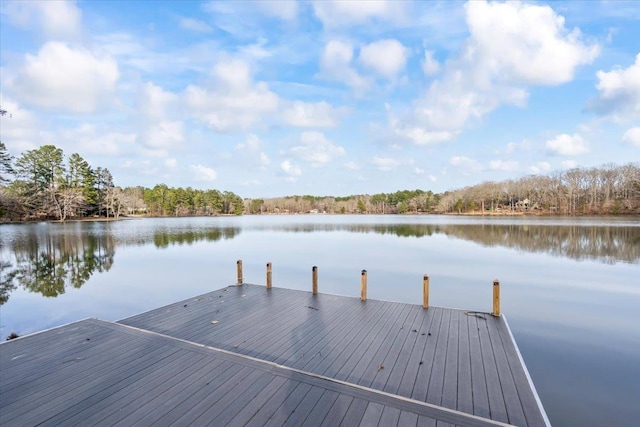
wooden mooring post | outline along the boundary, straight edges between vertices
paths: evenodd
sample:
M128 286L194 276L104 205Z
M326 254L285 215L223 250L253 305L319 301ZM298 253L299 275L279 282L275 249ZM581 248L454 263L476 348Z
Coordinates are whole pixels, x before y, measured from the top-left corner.
M422 303L423 308L427 309L429 306L429 277L426 273L423 278L423 305Z
M313 265L312 270L312 291L313 295L317 295L318 293L318 267Z
M237 261L237 285L241 285L243 282L243 277L242 260L240 259L238 260Z
M272 285L272 263L270 262L269 261L266 265L266 287L267 289L271 289Z
M361 275L361 301L366 301L367 299L367 272L366 270L362 270Z
M498 279L493 280L493 310L492 315L496 317L500 317L500 284Z

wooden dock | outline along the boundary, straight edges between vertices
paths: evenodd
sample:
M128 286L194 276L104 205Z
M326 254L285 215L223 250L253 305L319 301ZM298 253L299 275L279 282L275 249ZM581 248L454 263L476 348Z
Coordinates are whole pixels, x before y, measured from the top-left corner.
M231 286L113 323L90 319L0 344L0 425L266 425L493 426L497 425L548 426L548 422L504 318L490 314L378 301L243 284Z

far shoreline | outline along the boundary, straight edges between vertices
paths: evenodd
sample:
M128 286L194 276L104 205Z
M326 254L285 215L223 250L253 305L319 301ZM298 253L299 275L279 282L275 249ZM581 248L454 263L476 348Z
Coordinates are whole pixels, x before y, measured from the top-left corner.
M629 218L638 217L640 220L640 213L628 212L613 214L593 214L589 213L577 214L559 214L546 212L496 211L483 211L485 212L474 211L457 213L453 212L439 213L414 212L410 213L321 213L310 212L278 213L247 213L240 215L229 214L209 215L160 216L154 215L139 215L121 216L117 218L96 217L76 218L71 218L63 221L54 219L34 219L19 221L0 221L0 225L15 225L39 223L56 223L60 224L80 222L113 222L140 219L160 218L205 218L228 217L257 216L323 216L327 215L332 216L440 216L469 217L526 217L569 218Z

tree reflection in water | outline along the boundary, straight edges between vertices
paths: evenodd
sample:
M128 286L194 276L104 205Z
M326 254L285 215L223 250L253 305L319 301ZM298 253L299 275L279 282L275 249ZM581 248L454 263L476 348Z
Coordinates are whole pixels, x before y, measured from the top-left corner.
M4 260L0 260L0 305L5 304L9 298L9 294L17 288L13 281L16 274L16 270L12 268L12 264Z
M94 273L108 272L113 265L117 245L142 245L153 244L159 248L165 248L172 244L190 244L200 241L214 241L233 238L239 233L240 228L222 228L175 230L171 229L161 229L142 236L117 237L109 232L88 232L79 228L67 229L59 233L39 233L36 228L12 241L10 251L13 255L12 262L6 259L10 254L5 251L1 251L0 268L0 306L8 301L10 293L19 286L28 291L41 294L46 297L55 297L64 293L67 288L81 288Z
M201 241L217 241L223 239L232 239L240 232L240 228L230 227L219 228L203 229L199 228L175 229L160 229L154 232L153 239L154 245L158 248L165 248L172 244L176 244L180 245L187 244L192 244Z
M459 225L442 227L442 231L446 234L462 239L474 241L484 246L501 246L536 253L545 253L552 256L580 260L590 260L608 264L614 264L618 262L635 263L640 263L640 227L594 226L584 226L570 225L562 226L540 225L502 225L487 224L483 225Z
M55 297L64 293L67 287L80 288L96 271L101 272L108 271L113 264L115 252L115 238L111 235L85 234L78 232L66 232L62 234L39 234L34 232L27 235L23 238L14 240L11 248L15 262L3 261L0 302L6 304L10 292L19 286L29 291L39 293L47 297Z
M293 226L283 226L281 230L291 232L344 231L356 233L371 233L395 235L399 237L426 237L436 234L442 234L456 238L475 242L486 247L500 246L535 253L543 253L556 257L562 257L577 260L590 260L608 264L619 262L640 263L640 227L597 225L542 225L520 224L314 224L297 224Z
M116 245L154 245L158 248L166 248L172 244L188 245L201 241L215 241L235 238L241 231L241 227L159 227L142 234L114 234L111 230L70 227L53 232L49 229L44 232L36 227L30 227L28 232L6 242L0 253L0 306L8 301L10 293L19 287L49 297L57 297L70 287L81 288L95 272L108 272L114 263ZM474 242L487 247L500 246L525 251L578 260L589 260L610 264L621 262L636 264L640 262L640 227L627 226L594 225L480 224L312 224L268 225L257 229L300 233L343 231L354 233L372 233L421 238L440 234Z

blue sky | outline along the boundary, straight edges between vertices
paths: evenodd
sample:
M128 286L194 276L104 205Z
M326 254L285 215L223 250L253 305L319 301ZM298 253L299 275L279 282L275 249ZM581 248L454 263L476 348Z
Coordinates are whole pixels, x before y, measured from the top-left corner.
M0 137L13 156L48 143L62 148L67 156L77 151L93 165L109 168L118 186L166 184L173 187L215 188L254 198L296 194L341 195L385 192L417 188L440 192L490 180L514 179L531 174L545 174L570 168L640 160L640 2L604 1L539 2L309 1L150 2L142 1L1 1L0 6L1 106L12 114L1 118Z

